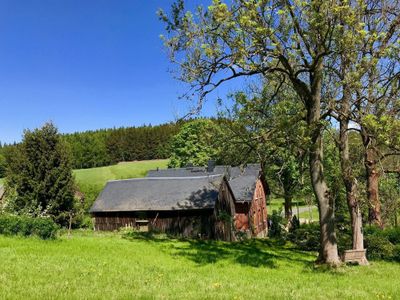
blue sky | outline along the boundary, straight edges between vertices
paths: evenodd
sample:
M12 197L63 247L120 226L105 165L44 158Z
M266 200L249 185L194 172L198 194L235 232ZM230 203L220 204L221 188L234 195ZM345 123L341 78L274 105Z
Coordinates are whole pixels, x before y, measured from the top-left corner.
M173 66L169 63L159 35L164 33L164 29L156 14L158 8L168 9L171 1L161 0L64 0L0 0L0 142L20 141L24 128L35 128L47 121L53 121L59 128L61 132L71 132L93 129L148 124L157 124L173 120L187 112L188 106L186 102L177 98L185 91L186 86L175 80L169 71ZM212 94L203 112L204 115L214 115L216 106L213 99L224 96L235 88L231 84Z

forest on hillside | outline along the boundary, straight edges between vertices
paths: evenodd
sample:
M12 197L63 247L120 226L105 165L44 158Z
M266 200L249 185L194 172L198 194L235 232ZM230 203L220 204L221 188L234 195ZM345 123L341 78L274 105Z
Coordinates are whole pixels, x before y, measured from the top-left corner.
M71 161L73 169L78 169L98 167L111 165L123 161L162 159L168 158L170 154L169 141L179 130L182 125L186 121L172 122L154 126L150 125L144 125L136 127L124 127L71 133L62 135L71 154ZM4 156L7 149L14 147L15 144L0 144L0 178L4 176L5 168L5 161Z

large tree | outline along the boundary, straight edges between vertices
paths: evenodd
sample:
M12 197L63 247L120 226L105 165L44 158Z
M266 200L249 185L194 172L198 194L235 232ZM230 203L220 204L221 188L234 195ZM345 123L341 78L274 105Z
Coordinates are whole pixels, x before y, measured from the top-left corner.
M354 229L358 228L361 221L356 197L357 191L355 177L352 172L349 156L348 132L352 129L358 129L362 138L364 149L364 161L367 178L367 194L370 206L370 220L382 227L380 212L379 190L378 185L381 172L378 164L391 155L399 155L398 144L387 138L384 142L381 136L388 135L396 136L393 126L389 126L388 118L394 125L394 120L399 117L399 76L400 72L399 53L400 1L392 1L371 0L361 2L351 10L350 14L341 16L339 33L341 37L337 39L336 68L332 68L333 74L339 76L340 97L338 103L338 118L341 127L339 147L341 151L341 159L344 179L348 197L349 205L353 220ZM359 128L349 128L350 120L358 124ZM360 233L358 245L362 245L362 234ZM375 129L380 126L379 132Z
M10 149L6 154L7 165L6 182L5 180L7 194L5 205L5 209L14 213L21 214L28 214L34 216L49 216L60 222L64 221L65 213L70 211L73 207L74 195L74 182L69 154L63 141L56 128L53 124L49 123L38 129L25 131L22 143Z
M334 202L324 176L322 138L324 129L325 109L323 82L327 58L332 51L339 26L338 21L340 16L347 13L350 9L347 5L342 5L341 1L276 1L245 1L235 0L228 4L216 0L206 9L199 7L195 14L185 11L183 1L179 1L173 5L171 16L160 11L161 18L166 22L168 35L165 39L165 43L170 50L171 60L178 64L180 72L178 77L189 84L199 96L200 104L209 93L225 82L238 77L247 76L273 74L284 77L291 85L304 105L306 112L306 119L310 133L309 165L311 182L319 206L321 242L319 261L334 265L339 263L335 227Z

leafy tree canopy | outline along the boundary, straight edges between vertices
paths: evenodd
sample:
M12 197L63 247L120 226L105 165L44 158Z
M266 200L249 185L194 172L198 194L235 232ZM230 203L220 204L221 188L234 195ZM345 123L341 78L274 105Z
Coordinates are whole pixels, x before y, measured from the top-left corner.
M192 164L196 166L206 166L209 160L217 160L221 151L216 143L215 137L219 129L214 121L206 119L198 119L184 125L178 134L173 137L171 144L171 154L169 167L183 167L189 164Z

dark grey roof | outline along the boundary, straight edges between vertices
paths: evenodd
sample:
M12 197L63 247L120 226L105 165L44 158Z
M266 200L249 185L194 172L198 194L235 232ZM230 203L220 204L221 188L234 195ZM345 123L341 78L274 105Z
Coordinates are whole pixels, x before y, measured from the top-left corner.
M231 167L225 166L216 166L212 172L207 172L207 171L206 167L198 167L176 168L164 169L154 170L150 170L147 175L147 177L153 177L151 178L160 177L188 177L203 176L216 175L227 174L227 170Z
M259 176L261 169L259 164L249 164L245 167L216 166L212 172L207 172L206 168L200 167L166 169L154 170L149 171L147 177L157 178L164 177L187 177L211 175L223 174L227 177L236 201L252 201L256 183Z
M229 184L232 190L232 192L237 202L238 201L252 201L255 190L256 184L258 177L254 176L250 176L246 175L248 176L241 176L234 178L232 178L229 182Z
M89 212L133 211L147 211L176 210L202 209L213 208L218 197L219 191L223 178L220 174L215 176L187 177L144 178L114 181L108 182L106 186L97 199Z

